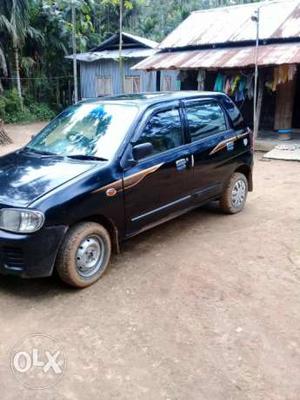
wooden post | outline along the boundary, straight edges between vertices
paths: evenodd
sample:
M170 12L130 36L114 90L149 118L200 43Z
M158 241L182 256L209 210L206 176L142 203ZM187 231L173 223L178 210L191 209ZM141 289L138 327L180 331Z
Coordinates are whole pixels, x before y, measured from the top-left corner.
M60 106L60 85L59 78L57 78L56 81L56 105L59 106Z
M258 86L257 108L256 115L256 125L254 128L255 138L257 138L259 131L261 114L263 98L264 86L263 79L260 79Z
M296 73L294 79L285 83L286 84L281 84L277 86L276 99L275 119L274 124L274 130L285 129L291 129L292 127L293 112L295 96L296 88Z
M258 135L259 123L260 114L260 110L258 110L258 95L259 75L258 62L259 52L259 44L260 12L260 8L258 8L255 13L255 14L251 19L256 22L256 36L255 57L255 65L254 86L254 96L253 101L254 105L253 108L253 119L254 133L254 137L255 139Z
M74 89L74 103L78 103L78 82L77 71L76 44L76 14L75 5L73 1L72 4L72 39L73 59L73 69Z
M121 94L125 93L124 92L124 86L123 67L122 51L123 43L123 38L122 34L123 28L123 0L120 0L120 4L119 27L119 68L120 82L120 86Z

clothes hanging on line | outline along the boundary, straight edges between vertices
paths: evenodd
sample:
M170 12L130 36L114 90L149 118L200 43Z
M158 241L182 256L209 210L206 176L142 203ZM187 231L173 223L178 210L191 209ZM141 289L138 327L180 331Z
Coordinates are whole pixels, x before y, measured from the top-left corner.
M224 87L226 82L225 80L226 78L224 74L218 73L215 83L214 87L214 91L220 92L224 92Z
M297 66L295 65L289 65L288 75L288 79L289 81L293 80L297 72Z
M205 70L199 70L197 75L197 79L198 85L197 87L199 91L203 91L205 90L205 86L206 72Z
M228 95L231 95L232 88L231 87L231 81L230 79L226 79L225 88L224 90L223 88L224 92Z
M179 72L176 79L179 81L183 82L186 78L187 80L188 75L187 71L181 70L183 71L179 71Z
M266 86L269 87L271 86L272 91L274 92L277 90L277 86L281 84L284 84L289 81L293 80L297 71L297 69L296 65L279 65L281 66L274 67L273 78L272 84L270 86L270 82L267 82Z
M246 85L247 81L245 77L240 77L239 81L238 82L238 86L236 91L235 92L235 102L241 102L245 100L246 98L245 94L246 90Z
M232 97L233 97L236 102L240 102L245 100L247 97L249 100L253 99L254 93L254 83L253 74L249 74L237 73L230 75L226 75L222 73L218 73L214 86L214 91L223 92Z
M250 74L246 76L246 88L247 96L250 100L254 98L254 74Z

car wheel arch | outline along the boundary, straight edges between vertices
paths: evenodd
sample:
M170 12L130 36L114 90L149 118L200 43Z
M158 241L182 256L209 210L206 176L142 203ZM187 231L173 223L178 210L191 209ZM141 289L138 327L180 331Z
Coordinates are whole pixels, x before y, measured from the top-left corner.
M108 232L110 236L112 244L112 248L114 253L119 254L120 252L120 248L119 231L117 227L112 220L102 215L92 215L79 220L78 220L72 224L69 228L79 223L86 222L94 222L99 224L103 226Z
M249 192L253 191L253 185L252 174L252 170L250 166L246 164L242 164L237 168L235 169L234 173L241 173L246 176L248 183L248 188Z

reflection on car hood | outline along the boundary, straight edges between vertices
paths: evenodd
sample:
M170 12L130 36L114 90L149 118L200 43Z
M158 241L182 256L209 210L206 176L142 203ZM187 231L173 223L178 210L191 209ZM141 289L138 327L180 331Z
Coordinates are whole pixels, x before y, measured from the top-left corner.
M0 203L15 206L24 207L29 205L35 200L52 190L96 166L96 162L91 162L75 160L71 160L67 158L62 158L43 156L38 154L28 153L24 151L19 151L0 158Z

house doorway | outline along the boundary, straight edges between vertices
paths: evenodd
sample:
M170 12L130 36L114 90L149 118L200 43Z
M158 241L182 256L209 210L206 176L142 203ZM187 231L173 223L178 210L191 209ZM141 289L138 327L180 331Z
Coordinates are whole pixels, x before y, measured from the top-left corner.
M180 74L181 86L181 90L197 90L197 85L198 87L197 81L197 77L198 71L196 70L190 70L186 71L181 71Z
M300 111L299 113L300 105L300 69L298 65L297 70L296 83L295 98L293 110L293 128L299 130L299 134L300 132Z

